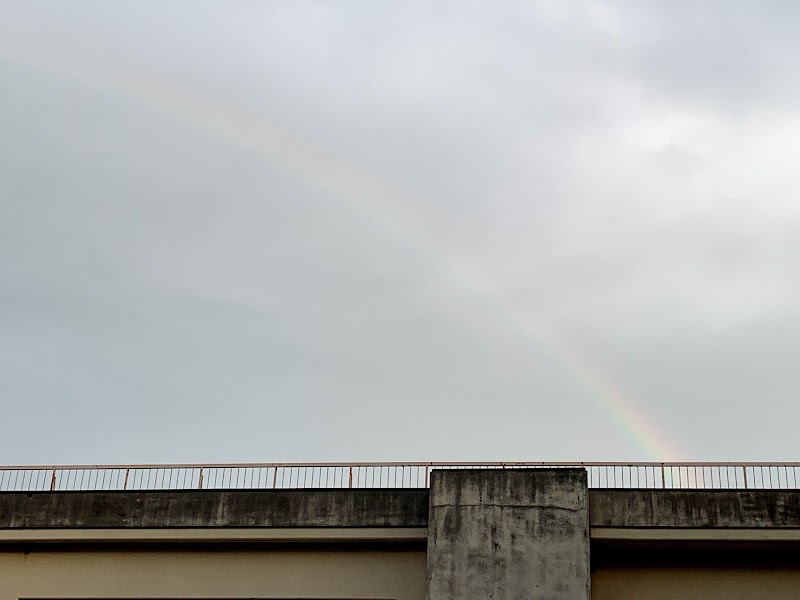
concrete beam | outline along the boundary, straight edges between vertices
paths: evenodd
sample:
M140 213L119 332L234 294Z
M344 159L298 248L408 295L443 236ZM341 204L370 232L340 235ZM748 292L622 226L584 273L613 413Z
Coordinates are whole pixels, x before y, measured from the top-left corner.
M291 527L398 527L419 528L428 526L428 489L365 489L358 490L256 490L57 492L0 492L0 529L41 528ZM800 529L800 491L790 490L592 490L588 493L589 517L593 532L602 528L718 528Z
M800 542L800 529L737 528L593 528L590 533L591 541L614 541L621 540L633 542L673 542L677 541L700 542Z
M426 527L428 520L428 491L416 489L381 489L377 490L243 490L124 492L82 492L0 493L0 529L15 528L127 528L254 527L380 527L413 528Z
M623 528L800 528L800 491L777 490L593 490L589 496L591 529L604 527Z
M238 527L234 528L126 528L100 529L95 528L23 529L0 529L0 547L10 544L115 543L155 542L160 543L254 543L300 542L305 543L332 542L425 542L427 538L427 528L362 528L343 527L255 528Z
M586 471L572 469L538 470L473 470L433 471L431 479L430 520L428 543L428 600L588 600L590 591L589 572L589 548Z

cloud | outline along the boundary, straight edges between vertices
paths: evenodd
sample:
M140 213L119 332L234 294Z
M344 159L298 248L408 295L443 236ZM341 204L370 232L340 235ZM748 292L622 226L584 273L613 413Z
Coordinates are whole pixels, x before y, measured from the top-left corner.
M76 460L92 460L92 441L120 434L119 460L144 458L135 440L149 426L161 437L176 429L215 438L213 423L228 408L212 458L396 458L419 452L418 458L586 456L644 457L611 421L599 393L550 347L563 336L614 383L620 396L641 409L686 454L701 457L724 448L738 452L735 436L709 444L684 425L686 410L699 410L699 423L748 405L757 387L729 384L727 372L752 373L755 347L765 362L780 363L794 343L783 334L798 323L800 214L795 200L799 143L794 4L609 2L429 3L206 2L117 4L17 2L0 25L0 77L13 84L0 103L0 316L3 395L16 399L19 420L55 403L75 427L96 413L102 430L72 452ZM779 368L760 401L780 411L799 383ZM190 459L208 447L181 432L185 451L175 451L164 438L147 458ZM66 430L48 420L39 453L50 458ZM434 441L430 422L450 420L457 426ZM691 367L733 346L713 369ZM263 446L236 433L238 426L255 438L265 429L272 436ZM777 434L764 448L784 449ZM551 334L533 335L532 321Z

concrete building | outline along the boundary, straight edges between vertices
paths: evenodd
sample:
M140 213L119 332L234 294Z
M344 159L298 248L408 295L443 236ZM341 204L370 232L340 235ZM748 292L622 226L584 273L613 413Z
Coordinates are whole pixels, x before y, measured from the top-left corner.
M55 469L51 487L0 485L0 500L0 600L72 598L207 598L461 600L529 600L796 599L800 596L800 493L793 489L599 489L588 485L585 468L507 469L430 470L429 487L365 488L344 488L246 489L134 489L57 489Z

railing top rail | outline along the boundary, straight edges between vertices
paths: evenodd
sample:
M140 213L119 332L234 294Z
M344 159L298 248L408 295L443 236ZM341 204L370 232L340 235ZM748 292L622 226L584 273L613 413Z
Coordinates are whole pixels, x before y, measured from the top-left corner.
M800 461L766 462L664 461L617 462L611 461L437 461L419 462L386 461L382 462L262 462L228 463L156 463L124 464L72 464L0 465L0 471L75 470L116 470L177 469L280 468L317 468L420 467L612 467L782 467L800 467Z

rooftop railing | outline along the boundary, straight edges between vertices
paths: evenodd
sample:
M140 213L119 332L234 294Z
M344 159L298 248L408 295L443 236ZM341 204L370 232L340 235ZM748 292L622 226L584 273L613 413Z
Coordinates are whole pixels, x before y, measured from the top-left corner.
M381 462L377 463L284 463L204 464L75 465L0 466L0 492L192 490L253 489L424 488L429 486L431 473L439 469L507 469L586 468L590 488L641 489L797 489L800 478L800 462L776 463L639 462L635 463L588 462Z

